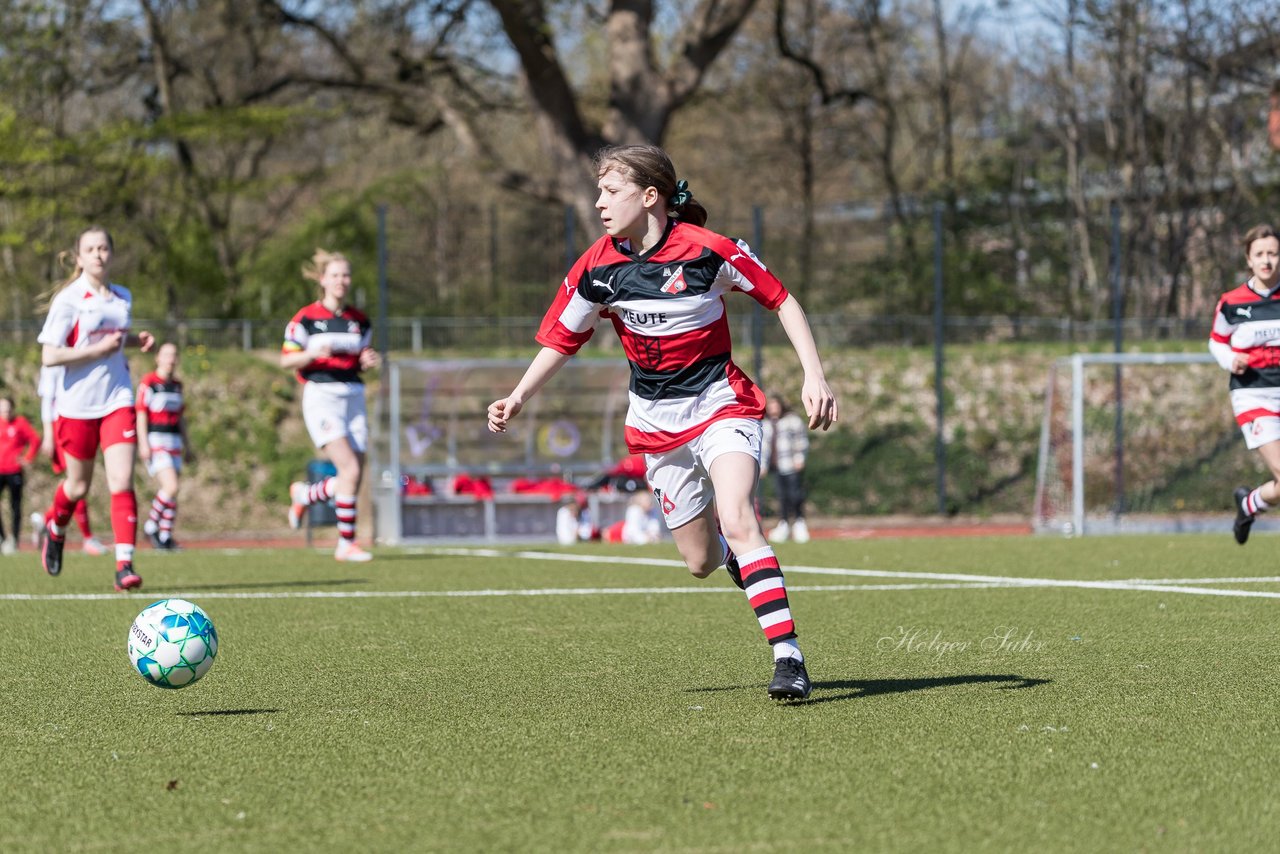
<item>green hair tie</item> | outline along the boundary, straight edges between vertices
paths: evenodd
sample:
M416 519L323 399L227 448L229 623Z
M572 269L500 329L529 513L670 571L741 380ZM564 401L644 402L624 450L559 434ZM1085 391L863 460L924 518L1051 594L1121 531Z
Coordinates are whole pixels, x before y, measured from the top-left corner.
M691 201L692 195L688 188L688 182L685 180L679 180L676 185L676 191L669 201L671 207L679 207Z

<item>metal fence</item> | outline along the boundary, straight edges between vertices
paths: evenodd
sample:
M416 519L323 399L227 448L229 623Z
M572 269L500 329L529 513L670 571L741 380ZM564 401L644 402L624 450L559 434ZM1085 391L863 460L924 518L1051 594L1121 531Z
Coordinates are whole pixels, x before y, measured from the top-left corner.
M533 346L541 317L388 318L385 324L390 351L428 354L439 350L485 352L500 348ZM945 341L952 344L1009 342L1090 344L1112 342L1116 325L1110 321L1085 322L1059 318L990 316L956 316L944 318ZM819 347L921 346L933 344L933 319L928 316L863 316L811 315L809 319ZM149 330L160 339L174 341L182 347L254 350L279 348L285 325L279 321L195 319L176 322L136 319L133 328ZM1174 318L1130 318L1123 321L1122 336L1127 341L1207 339L1207 324L1203 319L1181 320ZM0 320L0 330L11 343L34 343L42 324L37 320ZM748 311L733 315L733 333L740 348L755 342L756 316ZM763 317L759 340L766 346L787 344L785 333L773 317ZM596 346L615 347L614 335L597 335Z

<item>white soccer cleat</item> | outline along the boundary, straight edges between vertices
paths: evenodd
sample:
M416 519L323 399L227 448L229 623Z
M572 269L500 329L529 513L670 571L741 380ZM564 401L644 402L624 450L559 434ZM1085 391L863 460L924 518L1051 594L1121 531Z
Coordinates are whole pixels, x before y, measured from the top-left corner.
M288 521L291 528L295 530L301 528L302 516L306 509L305 496L307 484L300 482L293 482L289 488L291 505L288 512Z
M789 524L785 521L780 521L778 525L769 532L766 536L769 542L778 543L786 542L790 537L791 532Z
M802 519L798 519L791 527L791 535L794 542L799 543L807 543L810 539L810 534L808 530L806 522Z
M17 542L15 537L9 537L0 541L0 554L7 556L15 554L17 551Z
M96 537L90 537L83 542L82 549L84 553L93 556L101 556L107 554L107 550L103 543Z
M359 546L353 540L340 539L334 553L335 560L342 562L368 562L373 559L373 555Z

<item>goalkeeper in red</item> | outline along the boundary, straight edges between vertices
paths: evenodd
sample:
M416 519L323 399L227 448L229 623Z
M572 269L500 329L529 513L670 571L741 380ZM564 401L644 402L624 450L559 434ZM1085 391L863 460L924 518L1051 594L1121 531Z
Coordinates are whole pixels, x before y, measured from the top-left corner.
M1280 237L1272 226L1263 224L1250 229L1242 241L1247 265L1252 275L1246 282L1223 295L1217 305L1208 347L1220 365L1230 373L1230 399L1235 417L1242 430L1247 447L1259 453L1272 475L1271 479L1252 489L1241 485L1233 492L1236 514L1233 530L1236 542L1246 544L1256 515L1280 503Z
M724 298L731 292L744 293L777 315L799 358L804 374L802 396L810 428L828 429L837 418L836 400L828 385L807 318L793 295L756 259L746 244L703 228L708 214L677 174L666 152L653 145L629 145L603 149L596 158L599 195L596 204L606 233L572 266L536 336L542 348L512 392L488 407L488 429L502 433L534 394L589 340L600 317L611 321L630 363L629 406L623 433L630 453L645 455L648 481L688 570L703 579L722 566L743 590L774 655L775 670L767 691L774 699L799 700L809 696L811 685L798 642L781 567L754 514L754 498L759 471L765 395L731 359L731 342Z

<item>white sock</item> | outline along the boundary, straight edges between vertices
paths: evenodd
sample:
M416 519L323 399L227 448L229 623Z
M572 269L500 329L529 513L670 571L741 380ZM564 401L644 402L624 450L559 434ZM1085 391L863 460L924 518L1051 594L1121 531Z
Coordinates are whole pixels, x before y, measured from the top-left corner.
M803 662L803 656L797 644L796 639L792 638L776 642L772 646L774 658L775 662L785 658L793 658Z
M1242 509L1250 515L1255 515L1266 511L1272 507L1260 496L1261 486L1251 491L1250 493L1242 503Z

